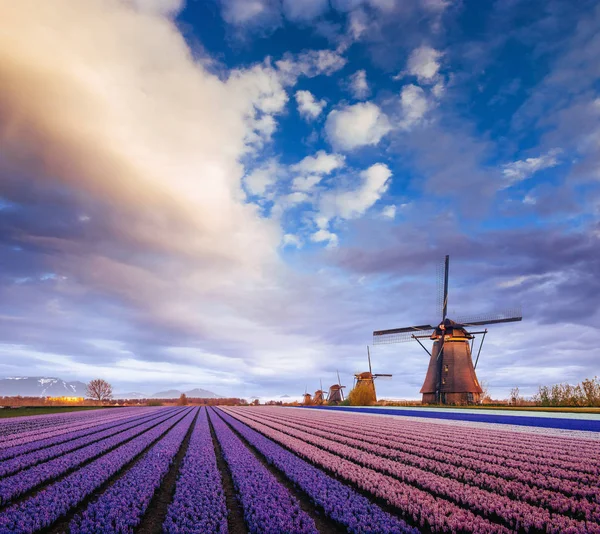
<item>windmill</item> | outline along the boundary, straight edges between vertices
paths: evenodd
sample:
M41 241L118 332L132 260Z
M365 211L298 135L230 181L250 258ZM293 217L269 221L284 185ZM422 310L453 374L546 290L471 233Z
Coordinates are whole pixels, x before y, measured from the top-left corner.
M313 404L320 405L324 403L324 399L325 391L323 391L322 386L322 381L320 381L320 389L316 391L315 391L312 401L313 399Z
M523 320L519 309L503 313L453 321L447 317L449 265L449 256L446 254L443 268L438 277L438 295L442 321L436 326L429 324L373 332L373 344L388 344L416 340L430 356L429 367L421 390L423 403L460 404L478 403L482 390L475 373L487 329L476 331L466 331L471 327L519 321ZM474 339L477 334L483 334L475 362L473 365L472 352ZM428 337L435 342L430 353L420 340Z
M391 378L393 376L390 374L373 374L372 370L369 347L367 345L367 350L369 367L369 371L361 373L354 373L354 388L360 387L364 387L368 388L371 392L371 399L373 403L377 402L375 386L374 382L376 378L383 377Z
M311 405L312 403L312 399L311 395L307 392L307 386L305 386L305 392L303 396L303 404L306 405Z
M343 389L346 386L341 385L341 379L340 381L339 370L337 373L338 383L330 386L328 395L327 400L330 403L334 403L338 404L344 401L344 396Z

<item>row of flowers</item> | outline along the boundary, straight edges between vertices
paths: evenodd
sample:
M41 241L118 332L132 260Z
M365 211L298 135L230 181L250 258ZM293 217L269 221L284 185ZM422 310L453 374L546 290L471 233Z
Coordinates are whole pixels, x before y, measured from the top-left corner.
M514 462L526 462L533 469L539 469L556 467L561 469L573 471L575 476L600 475L600 452L595 441L555 438L549 443L545 443L543 439L537 436L533 438L522 432L518 433L504 431L502 436L496 436L501 431L491 431L496 435L489 437L483 429L469 428L469 432L459 431L446 424L424 423L399 421L394 418L380 418L374 423L367 417L361 415L339 414L321 414L298 414L297 417L315 424L319 422L335 421L336 425L345 426L350 429L355 428L357 423L361 423L361 429L365 432L372 432L381 437L396 438L405 443L413 443L418 445L425 443L447 449L459 441L461 445L460 454L476 457L487 454L491 447L495 451L494 460L503 464Z
M327 438L334 433L338 442L432 472L442 476L447 476L468 484L478 486L515 499L524 500L532 504L549 508L554 511L584 519L598 521L600 517L600 507L596 501L600 497L590 476L586 483L567 480L571 472L554 468L552 477L529 471L526 464L515 467L506 467L499 463L493 461L495 452L492 447L486 455L476 459L461 456L460 443L456 442L451 443L454 453L442 452L425 442L418 446L399 443L395 437L377 437L361 429L347 430L345 426L336 424L335 416L327 423L296 422L296 417L290 413L286 419L268 414L261 414L261 420L269 420L280 423L284 423L293 428L307 431L314 435Z
M124 432L89 445L82 448L49 461L26 469L16 474L0 480L0 504L4 504L42 484L52 480L76 468L81 464L99 456L127 441L146 432L162 422L173 417L174 412L163 414L159 419L150 421Z
M172 503L169 506L166 519L163 525L163 532L167 534L178 534L205 533L224 534L228 533L226 503L220 474L217 465L215 453L207 416L207 409L202 407L193 430L186 454L182 463Z
M386 512L350 487L334 479L319 469L222 411L220 414L226 422L238 432L272 464L309 496L313 503L322 509L329 518L338 523L352 533L357 534L367 533L380 534L405 533L419 533L418 529L409 526L402 520Z
M0 533L10 533L29 534L50 526L73 508L79 505L89 496L168 431L184 417L190 410L186 408L183 412L179 412L136 438L111 451L28 498L7 508L0 513Z
M59 438L50 438L50 445L45 446L38 442L38 449L27 452L31 444L14 448L12 458L4 459L0 464L0 478L13 474L26 468L65 454L77 449L133 428L158 417L159 414L154 413L149 415L135 416L115 422L106 423L84 431L67 432Z
M508 497L475 487L463 483L431 472L388 459L335 441L335 434L330 434L330 438L321 438L309 432L293 429L287 424L282 424L264 420L264 415L252 411L250 421L263 423L272 430L286 434L302 443L311 444L323 450L361 466L392 477L396 479L447 501L452 502L465 509L496 522L500 521L512 530L526 529L541 529L545 531L560 526L560 532L567 528L575 528L581 531L600 530L600 524L578 521L570 518L527 503L514 501Z
M124 418L131 417L135 412L131 408L123 412L119 411L115 411L103 412L101 418L95 414L101 410L83 413L96 416L87 418L81 417L76 420L53 424L53 423L46 420L51 416L34 416L44 421L43 425L31 427L27 425L21 430L0 438L0 453L6 449L47 438L55 436L60 436L62 433L90 428L108 421L118 420Z
M244 511L244 518L249 532L255 534L280 534L284 532L299 534L317 534L318 531L312 518L302 510L297 500L250 451L220 418L211 411L210 418L224 458L229 467L235 488Z
M86 508L84 512L77 516L70 522L69 529L70 534L108 533L133 533L135 528L139 525L146 510L152 498L162 482L182 444L185 437L196 415L198 409L194 408L170 430L168 434L159 441L130 469Z

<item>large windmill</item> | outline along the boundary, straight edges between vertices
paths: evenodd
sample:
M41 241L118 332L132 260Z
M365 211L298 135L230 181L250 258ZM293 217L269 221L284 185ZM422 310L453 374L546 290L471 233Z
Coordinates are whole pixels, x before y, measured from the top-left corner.
M344 401L344 395L343 390L346 386L341 385L341 379L340 381L339 370L337 373L338 383L330 386L327 401L332 404L334 403L338 404Z
M429 324L373 332L373 344L388 344L416 340L431 357L424 383L421 389L423 403L460 404L478 403L482 390L476 376L475 371L487 329L479 331L466 331L471 327L510 322L521 321L522 317L519 310L498 314L454 321L447 318L449 265L449 256L445 255L443 275L438 277L440 290L439 292L442 321L436 326ZM474 338L478 333L483 335L475 363L472 360L472 346ZM429 338L434 341L431 353L421 342L422 338Z
M368 361L369 367L369 371L361 373L354 373L354 387L364 387L368 388L371 392L371 399L373 403L377 402L375 386L374 380L380 377L384 377L391 378L393 374L373 374L372 370L369 346L367 346Z

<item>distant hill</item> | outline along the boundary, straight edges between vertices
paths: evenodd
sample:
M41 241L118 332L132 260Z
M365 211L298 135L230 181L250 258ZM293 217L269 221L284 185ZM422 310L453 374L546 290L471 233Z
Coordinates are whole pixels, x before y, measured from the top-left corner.
M62 396L70 396L85 397L87 385L79 381L67 382L61 379L53 377L9 377L0 380L0 396L46 397L47 396L57 397Z
M87 384L79 381L67 382L61 379L53 377L18 377L0 378L0 396L49 397L70 396L85 397ZM113 399L134 399L155 398L159 399L178 398L183 393L192 398L224 398L206 389L196 388L185 392L175 389L157 392L152 394L136 392L115 393Z
M137 392L119 393L113 395L113 398L118 399L140 399L144 398L165 399L170 399L179 398L182 393L185 393L187 397L192 398L223 398L223 397L205 389L195 388L188 391L175 390L175 389L157 392L152 394L146 394Z

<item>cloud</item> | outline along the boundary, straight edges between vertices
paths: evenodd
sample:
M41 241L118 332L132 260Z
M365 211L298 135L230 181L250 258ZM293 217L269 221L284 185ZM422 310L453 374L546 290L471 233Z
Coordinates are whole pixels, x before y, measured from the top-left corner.
M537 172L544 169L554 167L559 164L558 156L562 151L559 149L553 149L536 158L528 158L524 160L518 160L504 165L502 172L505 179L505 183L504 187L509 187L530 177Z
M309 120L317 118L319 116L326 105L326 101L322 99L318 102L310 91L302 90L295 93L295 97L300 115Z
M326 192L321 198L320 205L320 213L328 219L338 216L343 219L353 219L361 216L380 199L383 194L387 191L392 174L389 168L384 164L380 163L376 163L359 174L360 182L357 188L341 191L335 190Z
M286 84L294 85L299 76L305 76L310 78L322 75L328 76L342 69L348 61L336 51L324 49L325 50L309 50L296 55L286 53L283 58L274 62Z
M329 154L323 150L319 150L314 156L307 156L298 163L291 166L290 169L294 172L302 174L316 174L320 175L325 174L330 174L331 172L344 166L345 162L345 158L343 155L335 154Z
M387 117L375 103L367 102L344 107L330 112L327 118L325 129L329 140L333 146L342 150L350 151L362 146L375 145L392 129Z
M326 229L319 229L311 235L310 239L314 242L319 243L326 242L328 248L338 247L339 239L336 234L331 232Z
M278 26L280 19L280 15L279 0L220 0L221 4L221 12L224 20L230 24L237 26L250 25L259 26Z
M430 106L424 91L421 87L411 84L403 86L401 93L400 101L403 117L400 125L404 130L409 130L416 125L422 122Z
M280 176L284 173L282 168L275 159L270 159L260 166L256 168L250 173L244 177L244 183L249 193L256 196L265 196L266 193L270 192Z
M369 86L367 82L365 70L359 70L353 74L350 78L350 88L353 95L356 99L363 99L369 96L370 92Z
M383 208L381 212L381 216L388 219L393 219L395 218L397 209L396 205L388 205Z
M406 71L409 74L417 77L418 81L423 84L433 84L437 79L440 66L440 60L443 55L442 53L428 46L422 46L413 50L407 62Z
M299 236L292 234L285 234L282 239L282 246L286 247L287 246L292 246L298 249L302 248L303 244L303 243Z
M303 22L310 21L326 13L329 9L329 0L283 0L283 12L288 20L296 22Z
M300 176L293 179L292 185L292 189L296 191L307 192L311 191L314 187L320 183L323 177L322 175L310 175L306 176Z

